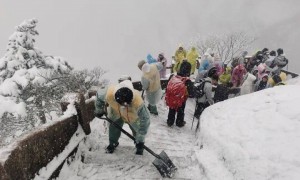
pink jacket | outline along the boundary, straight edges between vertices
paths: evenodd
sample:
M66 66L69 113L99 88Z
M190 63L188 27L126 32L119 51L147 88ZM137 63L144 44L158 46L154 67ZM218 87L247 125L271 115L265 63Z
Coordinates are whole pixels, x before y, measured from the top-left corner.
M240 64L236 66L233 70L231 78L231 82L232 82L234 87L238 87L242 84L243 78L243 77L247 72L244 66L245 65Z

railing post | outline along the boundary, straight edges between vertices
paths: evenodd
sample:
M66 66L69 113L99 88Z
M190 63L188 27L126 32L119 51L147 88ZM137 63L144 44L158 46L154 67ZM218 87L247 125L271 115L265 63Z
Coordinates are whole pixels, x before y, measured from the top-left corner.
M86 135L87 135L91 133L91 129L89 123L90 120L88 112L86 108L85 101L85 99L82 93L68 93L63 97L61 101L61 105L62 111L64 111L66 110L68 105L73 101L75 101L75 106L77 113L78 120L84 131Z

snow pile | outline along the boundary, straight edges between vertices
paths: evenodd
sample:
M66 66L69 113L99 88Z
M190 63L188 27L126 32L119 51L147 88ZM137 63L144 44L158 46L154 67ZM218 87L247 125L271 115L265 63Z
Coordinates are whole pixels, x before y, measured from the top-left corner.
M107 136L108 131L107 127L107 123L102 124L105 121L98 119L94 119L90 124L92 130L90 135L88 135L86 140L81 142L79 145L78 151L75 156L74 159L69 158L62 168L61 172L58 179L66 179L79 180L83 179L84 175L89 177L94 176L95 179L100 178L104 178L102 177L98 177L94 175L95 172L96 171L89 167L87 169L85 163L82 162L84 156L84 160L86 159L85 158L93 155L92 152L97 151L104 145L99 142L99 141L103 136ZM95 156L91 157L94 159L99 159L105 160L104 156L108 154L102 154L101 156L99 152L97 153L99 157ZM89 174L91 169L93 173ZM112 172L107 172L108 174ZM72 161L71 163L68 161Z
M249 180L282 179L286 179L293 180L300 179L300 145L299 141L300 135L300 112L298 107L300 106L300 86L292 85L287 85L273 88L243 96L238 97L212 106L205 110L201 118L201 127L199 135L198 142L201 148L197 153L198 158L202 165L206 174L209 179L245 179Z

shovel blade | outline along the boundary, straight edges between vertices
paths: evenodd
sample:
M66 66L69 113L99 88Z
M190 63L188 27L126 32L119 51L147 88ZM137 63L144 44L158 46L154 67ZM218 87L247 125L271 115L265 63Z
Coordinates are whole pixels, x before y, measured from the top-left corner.
M157 169L162 176L163 177L169 177L169 178L173 177L173 176L177 170L176 166L173 163L168 156L163 150L158 156L161 158L156 158L153 162L153 164Z

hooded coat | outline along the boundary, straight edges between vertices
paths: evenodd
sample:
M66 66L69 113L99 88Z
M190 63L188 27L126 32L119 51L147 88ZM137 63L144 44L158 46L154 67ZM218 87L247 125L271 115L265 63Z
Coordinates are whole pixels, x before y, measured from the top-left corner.
M243 79L245 79L241 87L240 94L243 95L251 93L254 91L254 82L256 79L256 77L252 74L248 72L246 75L247 76Z
M266 89L270 87L271 87L269 83L268 82L268 81L265 82L261 79L257 81L254 88L254 91L258 91ZM262 77L267 77L268 79L268 75L266 74L265 74L261 77L264 78Z
M248 73L247 72L243 65L239 64L241 65L236 66L233 70L232 74L231 81L232 82L234 87L239 87L241 84L242 83L244 74Z
M225 72L220 75L219 78L219 82L224 85L228 85L229 81L230 83L231 77L231 67L226 67L226 68Z
M212 85L211 83L212 81L210 77L206 77L205 80L205 81L209 81L205 83L203 89L205 94L200 98L197 98L196 101L198 103L203 103L201 104L209 103L207 104L212 105L214 102L212 94Z
M133 89L131 81L127 80L121 82L121 83L117 85L111 85L107 87L98 90L96 95L95 108L95 113L103 114L106 110L106 104L108 104L107 111L107 117L114 121L119 121L120 119L124 122L128 124L134 129L135 133L135 137L137 142L144 142L145 136L147 133L150 123L150 115L138 91ZM121 106L115 99L115 92L122 87L127 87L131 89L133 93L133 98L131 103L126 107Z
M264 63L262 63L257 66L258 74L257 74L259 81L262 77L266 72L266 64Z
M160 80L160 76L159 72L163 67L161 63L159 61L158 63L150 64L145 64L142 68L143 73L142 76L141 80L142 88L146 93L146 97L149 104L153 106L157 104L161 98L162 94L161 84ZM150 68L145 68L144 66L150 66L148 67Z
M187 54L185 49L181 50L177 49L175 53L175 57L174 61L175 59L175 64L173 70L174 72L178 72L180 68L180 66L183 60L186 59ZM179 49L180 47L182 48L184 47L180 46Z
M282 71L279 75L283 83L284 82L287 80L287 76L286 73L283 72ZM273 86L271 87L275 86L276 83L274 82L273 78L269 78L268 82L270 86Z
M192 75L195 71L196 67L196 62L199 56L199 55L195 47L192 47L190 51L188 52L187 57L188 62L191 64L191 73Z

